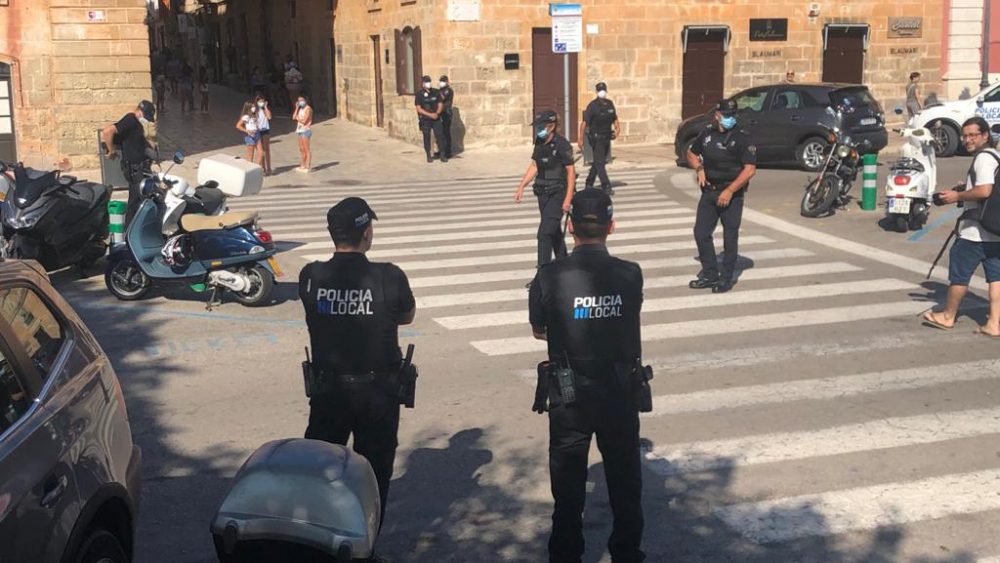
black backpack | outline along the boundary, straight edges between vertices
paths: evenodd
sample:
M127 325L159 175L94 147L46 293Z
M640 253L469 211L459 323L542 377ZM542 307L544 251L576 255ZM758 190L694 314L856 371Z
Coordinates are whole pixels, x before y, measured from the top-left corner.
M998 168L993 183L993 188L989 195L986 199L978 201L978 207L967 210L962 214L961 219L971 219L977 221L984 230L1000 237L1000 155L990 150L983 150L982 153L988 154L998 162ZM975 157L969 171L973 186L981 185L979 179L975 177Z

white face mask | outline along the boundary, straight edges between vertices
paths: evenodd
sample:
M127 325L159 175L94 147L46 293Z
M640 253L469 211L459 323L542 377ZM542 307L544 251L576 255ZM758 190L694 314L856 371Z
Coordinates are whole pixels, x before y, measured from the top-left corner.
M602 99L606 98L607 96L607 91L603 90L597 92L597 96Z
M432 83L430 82L425 82L424 81L423 86L426 89L430 89L432 85Z
M144 117L139 117L138 119L142 126L144 127L148 126L150 122Z
M440 82L439 83L439 88L444 88L448 86L447 82L442 81Z
M260 108L264 108L265 106L265 102L263 101L259 101L258 100L257 105Z

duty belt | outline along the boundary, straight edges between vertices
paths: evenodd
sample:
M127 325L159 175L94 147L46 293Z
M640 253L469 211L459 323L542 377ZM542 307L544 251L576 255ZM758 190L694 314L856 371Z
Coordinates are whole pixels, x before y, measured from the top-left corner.
M395 374L388 371L378 372L371 372L359 374L341 373L337 373L325 370L319 370L317 374L319 378L342 384L356 384L373 383L380 380L387 380Z

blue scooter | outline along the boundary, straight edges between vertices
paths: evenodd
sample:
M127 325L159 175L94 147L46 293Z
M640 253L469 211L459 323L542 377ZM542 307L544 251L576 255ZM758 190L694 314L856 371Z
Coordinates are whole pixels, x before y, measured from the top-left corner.
M117 245L110 251L105 277L106 286L116 298L128 301L141 299L149 290L153 282L184 283L199 291L211 290L207 310L218 304L219 290L230 292L236 301L246 306L259 306L267 303L277 277L282 272L274 257L276 249L269 233L255 230L257 213L230 213L214 216L189 214L181 216L180 225L182 232L166 241L161 230L164 207L164 191L159 187L165 173L144 180L142 186L143 201L127 230L124 244ZM184 159L176 155L175 164Z

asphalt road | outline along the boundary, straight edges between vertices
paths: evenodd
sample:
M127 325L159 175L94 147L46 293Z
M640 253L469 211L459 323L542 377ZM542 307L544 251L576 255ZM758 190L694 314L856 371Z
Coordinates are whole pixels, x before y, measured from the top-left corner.
M692 291L685 286L697 269L690 232L695 199L689 170L612 168L618 229L609 242L612 252L639 262L645 272L644 355L656 368L654 412L642 418L646 551L653 562L902 561L967 563L1000 554L1000 483L998 343L971 333L985 315L983 298L969 298L967 315L952 333L921 327L916 315L942 298L945 281L923 278L950 225L937 208L926 231L904 234L885 232L876 225L880 214L853 208L816 221L797 216L805 172L763 170L754 181L743 226L740 283L726 296ZM137 552L138 563L191 563L215 560L208 525L234 472L255 448L269 440L302 435L308 414L298 367L307 336L295 290L298 269L308 260L328 257L331 247L323 223L326 208L344 195L364 195L378 213L373 259L394 261L407 271L419 302L416 323L402 331L402 344L415 343L421 372L416 409L403 412L396 469L380 551L399 562L543 561L552 502L548 490L546 419L530 412L533 367L543 356L527 325L525 283L533 276L535 204L512 204L513 178L417 183L402 177L375 183L273 187L235 207L263 210L262 223L282 241L284 276L269 307L249 310L233 302L207 313L201 297L177 287L137 303L116 302L98 276L78 281L60 273L54 280L91 326L112 358L125 387L135 439L144 449L144 484ZM610 561L602 552L611 523L600 457L594 447L585 527L588 563ZM951 159L941 164L941 184L962 178L968 159Z

